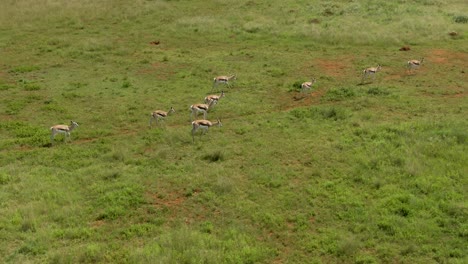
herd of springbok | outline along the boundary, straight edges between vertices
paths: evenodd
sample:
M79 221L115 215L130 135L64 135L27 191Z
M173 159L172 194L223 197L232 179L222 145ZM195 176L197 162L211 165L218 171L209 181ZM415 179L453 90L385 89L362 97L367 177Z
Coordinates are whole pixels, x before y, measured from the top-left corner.
M190 106L190 117L192 128L191 132L193 142L195 139L195 134L198 130L202 130L202 135L206 133L209 128L215 126L222 126L221 120L219 118L214 122L207 120L207 116L208 112L213 106L218 104L221 98L225 96L224 90L219 95L215 94L206 96L204 99L204 103L194 104ZM71 121L70 125L55 125L50 128L51 132L51 143L53 143L56 135L60 133L65 134L65 141L68 137L70 141L70 132L80 125L74 121ZM175 113L175 109L172 106L168 111L156 110L151 113L149 122L149 126L151 129L153 121L159 123L172 113ZM236 75L231 75L229 76L218 76L213 79L213 83L212 90L220 84L223 84L230 88L233 80L236 80ZM370 67L363 70L362 75L362 83L368 78L372 76L372 80L375 79L376 73L382 69L381 65L377 65L377 67ZM420 67L424 60L424 57L419 60L409 60L407 63L407 71L410 72ZM316 78L312 78L311 81L305 82L301 84L301 94L304 94L312 89L312 87L316 82ZM197 118L199 114L203 114L203 119L193 120Z

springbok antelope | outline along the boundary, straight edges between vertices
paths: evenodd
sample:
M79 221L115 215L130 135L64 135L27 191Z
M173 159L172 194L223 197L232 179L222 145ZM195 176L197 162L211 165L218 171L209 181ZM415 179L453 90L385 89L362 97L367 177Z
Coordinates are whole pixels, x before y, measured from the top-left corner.
M412 69L416 69L420 67L424 60L424 58L419 59L421 60L411 60L407 62L407 67L409 72L411 72Z
M202 135L206 133L208 131L209 127L215 126L222 127L222 124L220 119L218 118L216 122L212 122L208 120L196 120L192 122L192 133L193 143L194 141L194 136L196 132L198 129L202 129Z
M223 90L220 95L209 95L204 98L204 100L205 104L209 104L212 101L214 101L214 104L217 104L221 98L222 98L226 95L225 94Z
M197 104L191 105L189 110L191 111L190 116L192 122L193 120L193 118L198 116L199 113L203 113L204 119L206 119L206 117L208 110L213 106L211 105L215 104L215 101L210 101L209 104Z
M232 75L230 76L219 76L214 78L213 81L213 85L212 89L220 83L224 83L225 84L229 87L231 87L231 83L230 85L229 81L234 80L236 80L236 75Z
M305 82L301 84L301 93L305 93L306 90L310 90L315 82L316 82L316 79L314 78L309 82Z
M363 74L362 81L367 78L367 77L372 75L373 80L374 79L376 74L380 69L381 71L381 65L379 65L376 67L367 68L363 70Z
M150 128L151 128L153 120L156 120L156 124L157 122L158 124L159 120L163 120L166 117L172 113L175 113L175 111L173 107L171 107L169 111L165 112L167 111L157 110L152 112L151 115L149 122L149 124Z
M56 134L61 133L65 134L66 137L70 138L70 132L75 128L79 126L77 122L71 121L70 125L55 125L50 128L51 132L51 143L53 143L54 139ZM64 141L66 139L65 137Z

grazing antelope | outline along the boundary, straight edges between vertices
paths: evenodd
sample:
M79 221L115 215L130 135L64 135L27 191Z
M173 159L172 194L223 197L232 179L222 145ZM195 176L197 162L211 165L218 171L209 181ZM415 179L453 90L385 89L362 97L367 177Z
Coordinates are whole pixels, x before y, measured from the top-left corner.
M411 60L407 62L407 67L409 72L411 72L412 69L416 69L420 67L424 60L424 58L419 59L421 60Z
M215 126L222 127L222 124L220 119L218 118L216 122L214 122L214 123L207 120L196 120L192 122L192 133L193 143L194 141L194 136L196 132L198 129L202 129L202 135L206 133L208 131L209 127Z
M79 126L76 122L72 121L71 121L70 125L57 125L53 126L50 128L51 132L51 143L53 143L54 139L56 134L60 133L64 133L66 137L70 138L70 132L75 128ZM64 141L66 139L65 137Z
M223 90L220 95L209 95L204 98L205 103L208 104L212 101L215 103L213 104L217 104L221 98L222 98L226 95L225 94Z
M316 81L316 79L314 78L309 82L305 82L301 84L301 93L303 93L307 90L309 90L313 87L312 86Z
M224 83L225 84L229 87L231 87L231 83L230 85L229 81L234 80L236 80L236 75L232 75L230 76L219 76L214 78L213 81L213 85L212 89L220 83Z
M194 117L196 118L197 117L199 113L203 113L204 119L206 119L206 117L208 110L213 106L211 105L215 104L215 101L210 101L210 103L208 104L197 104L191 105L189 110L191 111L190 117L192 122Z
M173 107L171 107L169 111L165 112L167 111L157 110L152 112L151 115L149 122L149 124L150 128L151 128L153 120L156 120L156 124L157 122L158 124L159 120L163 120L166 117L172 113L175 113L175 111Z
M376 67L367 68L363 70L363 75L362 80L363 82L366 77L367 79L367 77L372 75L373 80L374 79L376 74L380 69L381 71L381 65L379 65Z

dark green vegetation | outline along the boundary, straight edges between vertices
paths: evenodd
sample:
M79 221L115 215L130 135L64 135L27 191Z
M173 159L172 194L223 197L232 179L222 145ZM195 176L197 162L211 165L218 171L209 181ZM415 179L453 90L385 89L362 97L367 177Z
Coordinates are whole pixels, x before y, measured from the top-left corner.
M467 7L465 1L420 0L416 1L161 1L58 1L3 0L0 17L0 263L429 263L466 263L468 234L467 179L468 160L467 81ZM223 125L192 141L188 107L199 102L210 92L213 76L231 74L239 76L233 87L225 90L226 95L208 116L210 120L222 119ZM72 119L80 124L66 144L59 135L54 146L49 145L49 126L69 123ZM172 106L177 110L158 127L147 128L151 110L168 110ZM382 68L373 82L361 83L361 70L381 64ZM298 95L299 84L314 77L318 79L310 97ZM425 58L424 66L410 74L405 71L406 60ZM407 44L411 51L398 51Z

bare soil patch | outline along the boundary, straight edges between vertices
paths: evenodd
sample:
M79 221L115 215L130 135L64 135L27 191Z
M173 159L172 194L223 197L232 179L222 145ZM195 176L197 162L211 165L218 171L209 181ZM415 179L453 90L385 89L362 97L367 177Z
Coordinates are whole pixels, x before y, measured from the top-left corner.
M430 51L428 57L427 55L427 60L431 62L431 63L446 64L462 64L465 66L467 65L468 57L468 53L458 52L452 52L447 50L441 49L434 49Z
M325 75L337 78L341 78L350 75L354 75L355 70L356 70L353 66L354 56L342 56L338 58L330 60L321 58L314 61L314 65L317 65L320 71Z

